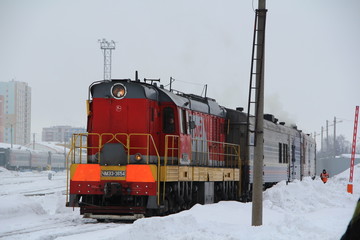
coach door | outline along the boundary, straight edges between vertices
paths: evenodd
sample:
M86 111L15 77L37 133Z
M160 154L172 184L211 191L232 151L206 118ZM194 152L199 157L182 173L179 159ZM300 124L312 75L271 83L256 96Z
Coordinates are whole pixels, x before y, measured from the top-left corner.
M295 178L296 180L296 163L295 165L296 161L296 156L295 154L296 150L295 152L296 146L295 148L295 143L293 142L291 146L291 155L290 168L291 176L291 180L292 182Z
M289 145L288 152L289 159L288 168L288 181L292 181L294 180L296 176L295 175L295 144L294 140L290 134L288 137L288 147Z
M179 121L180 135L179 133L180 139L180 164L183 165L189 165L191 161L191 140L190 129L193 125L189 123L189 114L187 110L186 109L182 109L178 108L179 114Z
M292 181L295 179L300 179L300 167L301 169L300 163L301 159L300 152L301 145L300 147L300 140L298 137L294 136L292 140L289 142L291 142L290 152L290 176L290 181Z

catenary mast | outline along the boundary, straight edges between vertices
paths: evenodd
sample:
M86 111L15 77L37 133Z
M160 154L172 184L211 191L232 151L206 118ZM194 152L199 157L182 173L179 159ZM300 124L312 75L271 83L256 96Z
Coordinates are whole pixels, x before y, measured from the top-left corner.
M256 13L253 52L252 62L251 79L253 75L256 79L255 88L255 127L254 131L255 135L255 142L253 166L253 182L252 205L252 226L258 226L262 225L263 205L263 160L264 135L263 128L264 104L264 81L265 47L265 34L266 12L267 12L265 0L259 0L258 7Z

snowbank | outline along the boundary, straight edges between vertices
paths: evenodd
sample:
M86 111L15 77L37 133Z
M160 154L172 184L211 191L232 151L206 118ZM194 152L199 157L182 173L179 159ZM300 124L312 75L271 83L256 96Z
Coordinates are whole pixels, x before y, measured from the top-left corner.
M0 176L2 180L0 184L0 235L8 239L78 239L145 239L149 240L162 239L221 239L279 239L339 239L345 230L360 194L360 182L357 177L360 172L360 164L355 167L354 195L346 193L346 188L349 172L347 171L329 179L328 183L324 184L318 179L306 178L302 181L296 181L292 183L281 182L264 193L263 225L258 227L251 226L251 203L242 203L231 201L208 205L195 205L192 209L176 214L164 217L156 217L137 220L132 224L110 223L96 223L96 221L82 218L77 209L65 208L65 173L56 173L52 180L48 180L46 172L37 172L19 173L0 169ZM48 193L44 195L29 195L29 192L36 193Z

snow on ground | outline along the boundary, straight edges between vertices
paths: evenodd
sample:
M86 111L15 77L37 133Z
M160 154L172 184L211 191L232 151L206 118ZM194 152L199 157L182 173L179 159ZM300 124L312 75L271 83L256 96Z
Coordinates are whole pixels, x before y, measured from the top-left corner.
M0 143L0 148L10 148L22 150L30 150L30 148L20 145L13 144L13 145L6 143Z
M79 240L86 239L145 239L149 240L156 239L221 239L277 239L321 239L325 240L339 239L343 233L353 213L354 207L360 195L360 177L356 178L360 171L360 164L355 167L354 195L348 194L346 190L349 174L349 170L331 178L325 185L318 178L314 180L309 178L291 183L281 182L264 192L263 226L251 227L251 203L242 203L231 201L207 205L195 205L192 209L176 214L164 217L155 217L138 220L131 224L117 223L98 223L94 220L82 218L79 214L79 209L65 208L66 195L65 197L66 172L15 172L0 168L0 239L51 239L66 240L75 239Z
M13 144L13 147L11 144L7 143L0 143L0 148L11 149L9 148L15 149L32 151L47 152L62 153L64 152L64 147L60 145L64 144L63 143L53 142L36 142L35 145L35 149L34 151L33 144L34 143L30 143L25 146ZM70 150L67 148L65 150L67 152Z

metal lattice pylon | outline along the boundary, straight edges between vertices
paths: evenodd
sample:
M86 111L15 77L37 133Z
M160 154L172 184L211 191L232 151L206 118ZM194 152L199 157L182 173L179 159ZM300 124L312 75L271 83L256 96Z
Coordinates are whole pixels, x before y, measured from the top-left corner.
M111 51L115 49L115 43L113 40L109 42L105 39L101 39L103 40L99 40L101 49L103 50L104 60L104 80L111 80L111 56L112 52Z

